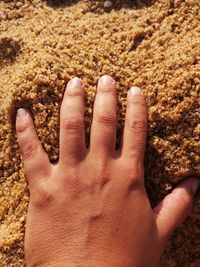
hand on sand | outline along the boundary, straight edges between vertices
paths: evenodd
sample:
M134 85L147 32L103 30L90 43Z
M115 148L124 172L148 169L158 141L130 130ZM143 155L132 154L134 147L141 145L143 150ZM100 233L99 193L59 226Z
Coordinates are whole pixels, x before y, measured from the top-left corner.
M59 161L56 165L52 165L37 136L30 113L23 109L19 109L16 121L16 126L19 145L23 156L26 175L29 183L30 191L30 202L28 210L25 240L25 254L27 267L38 266L45 266L68 267L77 266L86 267L150 267L156 265L170 235L179 224L187 217L191 210L193 197L198 187L198 180L194 178L189 178L176 187L157 207L152 210L145 190L144 179L143 161L145 150L145 143L147 132L147 111L144 97L140 89L136 87L131 88L127 97L127 107L122 145L119 151L115 151L116 131L116 90L114 80L108 76L103 76L98 82L89 149L86 149L84 131L84 83L76 77L70 81L67 86L61 108L60 117L60 150Z

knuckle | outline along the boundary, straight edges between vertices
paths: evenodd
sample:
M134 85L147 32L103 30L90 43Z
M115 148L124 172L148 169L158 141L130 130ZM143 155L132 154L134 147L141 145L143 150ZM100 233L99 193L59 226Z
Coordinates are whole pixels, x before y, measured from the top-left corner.
M130 192L138 188L142 188L141 187L143 184L144 171L142 166L139 165L141 164L133 164L136 165L131 167L127 167L124 169L125 177L126 184L128 187ZM128 165L131 166L131 164Z
M68 118L62 121L62 125L63 129L67 131L74 132L82 130L83 126L83 119L76 117L72 117L74 118Z
M139 133L141 133L145 132L147 128L147 124L146 120L142 120L130 119L132 120L128 120L127 124L128 124L129 129L133 130Z
M34 206L38 208L43 208L47 206L52 202L54 198L53 194L50 189L51 188L48 188L46 184L42 183L41 183L37 185L35 189L35 192L32 191L31 198L31 200Z
M24 145L23 143L21 144L23 156L24 158L24 160L29 160L33 157L35 148L34 144L31 142L24 142Z
M103 170L99 170L97 173L93 182L94 182L94 185L98 185L98 186L102 187L109 182L110 178L110 177L107 171L106 171L102 169Z
M106 126L114 126L116 123L116 117L112 115L105 114L101 114L97 116L97 121L98 123L103 125Z
M34 141L34 139L32 142L26 139L20 142L20 147L22 151L22 153L24 160L29 161L27 160L31 160L34 156L40 152L41 152L41 150L40 143L38 141Z
M130 182L131 186L133 184L138 184L139 181L141 181L141 175L137 172L132 170L131 172L130 170L127 176L127 181Z
M17 125L16 129L18 134L20 134L26 131L30 126L28 123L24 123L22 124L17 124Z
M140 176L139 175L133 176L135 175L129 175L131 176L127 176L128 190L130 192L132 192L136 190L141 189L142 184L142 180Z
M96 166L95 170L95 174L94 177L95 177L93 181L94 183L94 185L104 186L110 179L110 171L107 164L109 163L104 159L102 160L100 160Z

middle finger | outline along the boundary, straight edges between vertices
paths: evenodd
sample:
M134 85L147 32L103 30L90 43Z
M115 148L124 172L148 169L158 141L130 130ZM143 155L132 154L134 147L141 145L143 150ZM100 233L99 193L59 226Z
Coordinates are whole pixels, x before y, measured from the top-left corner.
M115 150L116 136L116 113L117 108L116 93L116 88L114 80L110 76L104 75L99 80L97 88L97 92L95 101L94 106L94 112L92 125L91 130L91 146L90 150L96 154L100 153L106 155L113 155Z

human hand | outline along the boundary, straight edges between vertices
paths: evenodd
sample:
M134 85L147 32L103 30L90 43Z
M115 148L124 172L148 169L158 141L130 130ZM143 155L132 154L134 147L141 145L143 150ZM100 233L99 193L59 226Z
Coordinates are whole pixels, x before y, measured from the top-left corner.
M147 267L155 266L171 233L190 213L194 195L197 190L199 182L197 178L189 178L176 187L157 207L152 210L145 190L143 162L147 129L147 113L145 99L139 88L134 87L128 92L127 101L127 107L122 145L119 151L115 151L116 131L116 89L112 77L104 76L99 80L94 107L94 112L89 149L86 149L84 131L84 86L82 81L77 78L72 79L68 84L61 107L60 118L60 126L59 161L56 165L52 165L37 136L30 114L23 109L19 109L16 121L16 126L19 145L23 155L25 170L30 189L30 200L27 217L25 239L25 254L27 267L40 266L64 266L71 267L75 266L100 267Z

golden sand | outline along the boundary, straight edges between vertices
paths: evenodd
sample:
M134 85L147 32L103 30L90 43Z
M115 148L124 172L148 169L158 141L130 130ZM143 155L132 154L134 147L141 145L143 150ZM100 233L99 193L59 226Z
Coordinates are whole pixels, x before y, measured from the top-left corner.
M200 33L199 0L116 1L112 6L106 7L104 1L84 0L77 1L31 0L0 0L0 121L0 266L24 266L23 243L26 211L29 198L23 166L16 139L14 123L17 107L28 107L33 115L38 134L52 161L56 161L58 157L59 110L66 83L74 76L79 76L84 80L87 90L86 107L86 128L88 141L96 83L99 77L104 74L112 75L116 79L118 98L118 142L123 125L127 90L133 85L140 86L146 95L149 111L149 134L145 164L147 190L153 207L177 182L190 175L200 175ZM172 237L160 263L160 267L196 267L200 266L200 206L197 200L192 214Z

